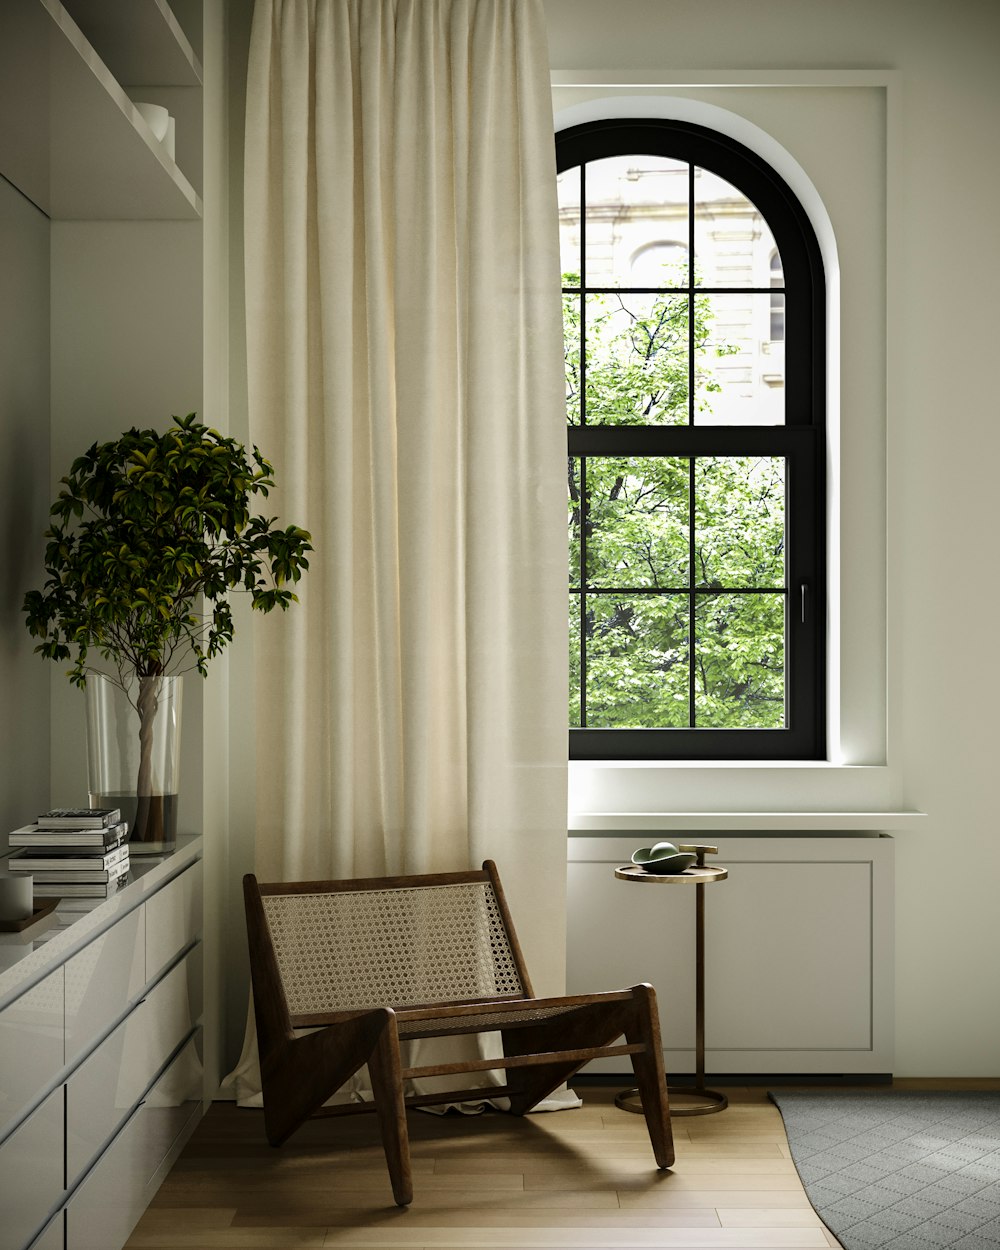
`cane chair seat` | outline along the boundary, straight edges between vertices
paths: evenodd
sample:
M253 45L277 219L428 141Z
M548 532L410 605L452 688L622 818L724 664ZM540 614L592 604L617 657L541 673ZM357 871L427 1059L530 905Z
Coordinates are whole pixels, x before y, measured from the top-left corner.
M473 1096L506 1096L513 1113L523 1115L591 1059L629 1055L635 1071L656 1163L666 1169L674 1159L655 997L652 986L640 985L618 991L544 999L534 995L494 864L487 860L480 871L391 878L260 884L252 874L243 879L267 1136L277 1146L308 1118L360 1109L324 1105L366 1063L375 1097L365 1108L377 1112L395 1201L405 1206L413 1199L405 1108L447 1103ZM418 1039L480 1033L500 1034L503 1055L404 1066L399 1043ZM507 1070L506 1084L405 1096L405 1084L419 1078Z
M496 1004L494 1009L484 1009L473 1014L453 1015L449 1017L450 1023L449 1032L454 1034L493 1031L503 1028L525 1027L532 1024L571 1015L573 1010L572 1006L560 1005L545 1007L537 1005L538 1000L521 1000L524 1005L514 1009L504 1009L504 1004ZM399 1038L407 1040L437 1034L437 1028L433 1023L441 1019L440 1010L432 1010L425 1013L418 1011L397 1012ZM428 1022L432 1023L432 1029L428 1029Z

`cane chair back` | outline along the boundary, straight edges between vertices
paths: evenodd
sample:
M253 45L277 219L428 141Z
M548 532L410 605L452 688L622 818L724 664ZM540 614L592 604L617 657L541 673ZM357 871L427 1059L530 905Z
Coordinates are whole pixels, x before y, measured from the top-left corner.
M290 1015L294 1016L391 1006L396 1009L419 1005L524 997L527 989L493 884L488 878L445 882L437 885L385 885L329 890L330 883L316 883L316 892L286 892L279 886L261 888L263 906Z

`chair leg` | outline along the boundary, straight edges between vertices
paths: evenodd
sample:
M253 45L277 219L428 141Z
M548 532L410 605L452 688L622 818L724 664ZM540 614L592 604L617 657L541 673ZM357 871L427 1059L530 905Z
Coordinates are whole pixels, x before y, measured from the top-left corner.
M406 1112L402 1082L398 1034L393 1023L384 1029L369 1060L369 1071L381 1136L395 1201L400 1206L407 1206L412 1202L413 1190Z
M266 1134L271 1146L279 1146L366 1062L379 1037L388 1026L388 1012L377 1010L343 1023L300 1036L283 1040L261 1057L261 1070Z
M675 1157L663 1060L658 1014L654 988L648 985L638 985L632 988L634 996L632 1018L625 1031L627 1043L643 1043L646 1050L631 1056L639 1094L655 1159L660 1170L673 1166Z

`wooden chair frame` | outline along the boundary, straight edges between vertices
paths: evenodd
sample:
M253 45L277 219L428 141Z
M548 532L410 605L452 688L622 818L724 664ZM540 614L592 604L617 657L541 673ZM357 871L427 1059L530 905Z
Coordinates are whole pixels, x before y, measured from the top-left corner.
M663 1170L673 1165L674 1153L655 993L652 985L640 984L618 991L550 998L534 996L494 862L484 861L481 871L348 880L262 884L250 873L243 880L266 1131L270 1144L279 1146L308 1118L373 1110L377 1114L395 1203L408 1206L413 1195L406 1108L506 1096L513 1114L523 1115L593 1058L627 1056L631 1060L656 1163ZM366 1009L290 1013L263 899L274 895L406 890L487 882L492 888L524 994L433 1003L374 1003ZM503 1057L405 1067L401 1061L400 1040L498 1031L502 1039ZM405 1080L506 1069L506 1084L404 1097ZM374 1102L323 1105L367 1062Z

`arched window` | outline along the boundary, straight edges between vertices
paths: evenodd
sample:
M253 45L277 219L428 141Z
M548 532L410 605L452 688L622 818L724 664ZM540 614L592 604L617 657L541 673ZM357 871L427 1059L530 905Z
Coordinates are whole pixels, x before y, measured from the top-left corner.
M574 758L820 758L825 752L825 645L824 280L819 248L805 212L781 177L756 154L727 136L685 122L639 119L587 123L557 134L568 418L570 669L570 755ZM780 299L784 360L769 347L778 338L775 299Z

